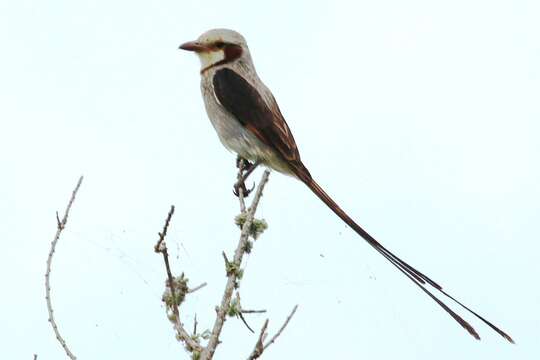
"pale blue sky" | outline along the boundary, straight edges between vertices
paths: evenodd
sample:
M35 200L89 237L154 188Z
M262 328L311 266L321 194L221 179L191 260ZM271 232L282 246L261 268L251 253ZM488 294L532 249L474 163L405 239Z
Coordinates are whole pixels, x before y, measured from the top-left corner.
M215 27L230 27L245 34L260 76L273 91L297 141L304 160L314 176L345 209L383 243L512 335L518 344L512 347L486 326L465 314L484 339L477 343L448 316L336 218L299 181L273 173L258 213L270 224L250 255L241 291L244 307L269 309L270 331L275 331L295 303L301 307L279 341L264 354L265 359L307 358L312 359L536 359L540 357L539 219L540 210L540 4L534 1L371 1L293 2L213 1L188 3L179 1L0 1L0 190L0 234L5 245L0 256L2 303L0 310L2 353L8 359L30 359L34 352L42 359L60 359L64 356L47 323L43 279L47 250L55 231L55 211L63 208L80 173L87 176L58 249L52 281L56 314L63 333L80 359L188 359L174 338L160 301L165 276L160 259L151 250L170 204L178 206L168 240L177 272L185 271L194 284L209 282L205 289L189 297L182 310L187 324L196 312L202 328L209 327L224 284L221 250L232 251L239 235L232 221L239 208L231 193L235 157L223 149L206 117L199 91L198 61L193 55L176 50L179 44ZM216 359L246 358L256 340L237 320L228 321ZM252 316L247 320L258 329L266 316Z

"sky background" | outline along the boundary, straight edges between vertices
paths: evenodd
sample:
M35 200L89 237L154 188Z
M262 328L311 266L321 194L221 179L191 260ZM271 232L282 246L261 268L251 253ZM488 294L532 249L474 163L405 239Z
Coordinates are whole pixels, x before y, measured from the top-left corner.
M168 239L176 273L185 272L194 287L205 280L209 286L188 297L181 309L184 323L191 324L196 312L200 328L210 328L225 282L221 250L233 253L239 234L233 222L239 204L232 194L235 156L222 148L205 113L199 90L199 64L197 58L176 48L210 28L227 27L240 31L248 41L259 75L273 91L296 139L304 161L315 178L355 219L389 248L442 284L445 289L511 334L518 344L514 346L461 310L479 332L483 341L476 341L338 219L297 180L273 173L257 213L270 224L248 259L241 291L244 308L267 308L268 314L247 317L256 330L270 316L270 333L275 332L295 304L299 304L298 312L277 342L263 355L265 359L307 358L312 359L538 359L540 355L540 267L538 259L540 232L540 4L536 1L333 1L329 2L179 1L0 1L0 237L4 245L0 257L2 354L8 359L60 359L65 357L47 322L43 279L48 248L56 229L55 210L63 210L79 175L86 176L57 250L51 281L57 320L68 343L80 359L188 359L176 340L160 300L165 278L162 259L152 251L170 204L177 205ZM257 339L238 320L227 321L216 359L246 358Z

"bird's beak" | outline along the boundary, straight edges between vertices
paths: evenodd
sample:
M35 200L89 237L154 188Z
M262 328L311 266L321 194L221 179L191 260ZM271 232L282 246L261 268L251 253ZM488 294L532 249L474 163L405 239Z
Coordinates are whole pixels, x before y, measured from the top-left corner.
M210 50L207 47L199 42L195 41L190 41L192 42L187 42L181 45L180 45L179 49L185 50L187 51L202 52Z

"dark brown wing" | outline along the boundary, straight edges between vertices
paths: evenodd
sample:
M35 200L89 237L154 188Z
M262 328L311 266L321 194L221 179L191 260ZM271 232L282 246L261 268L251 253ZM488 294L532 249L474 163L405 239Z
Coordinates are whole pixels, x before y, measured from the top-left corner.
M213 78L213 85L215 94L221 105L237 118L240 123L254 134L265 144L274 149L277 154L294 168L301 168L305 169L301 163L300 156L294 138L273 97L272 98L271 104L267 104L257 89L251 85L248 81L234 71L228 68L217 70Z

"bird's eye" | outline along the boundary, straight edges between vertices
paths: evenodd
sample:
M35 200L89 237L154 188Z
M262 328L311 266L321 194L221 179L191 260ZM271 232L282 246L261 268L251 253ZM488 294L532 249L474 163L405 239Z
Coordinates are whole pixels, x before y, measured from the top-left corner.
M216 43L215 41L215 45L214 43L215 47L216 47L220 49L224 48L226 44L225 43L221 41L217 41Z

